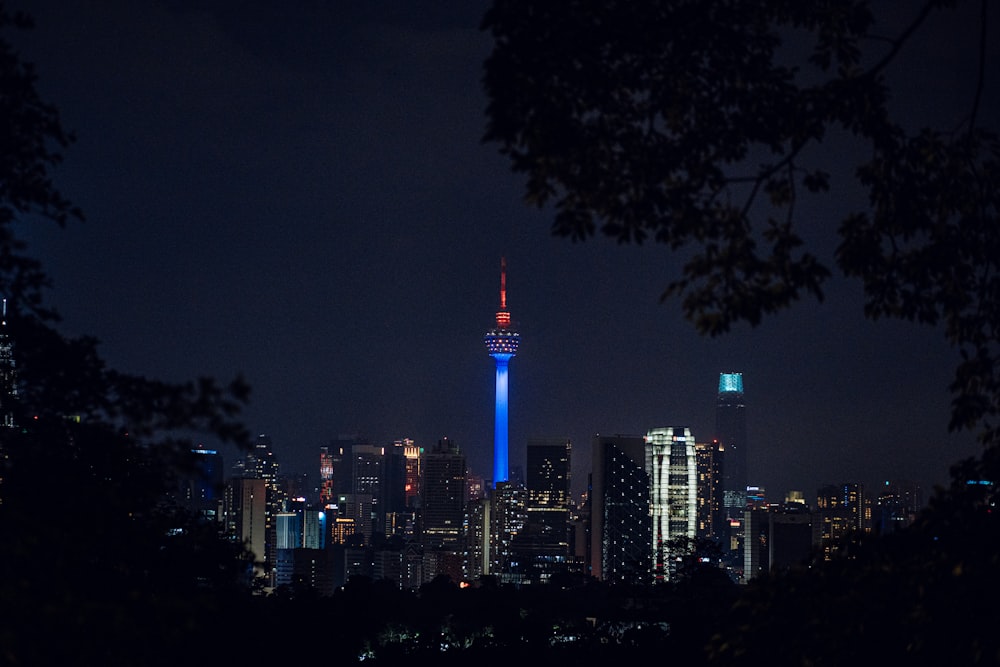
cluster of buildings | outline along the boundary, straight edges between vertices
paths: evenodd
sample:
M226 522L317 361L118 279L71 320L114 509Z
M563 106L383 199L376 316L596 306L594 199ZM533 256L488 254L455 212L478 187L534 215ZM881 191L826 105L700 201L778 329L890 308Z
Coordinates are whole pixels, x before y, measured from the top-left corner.
M686 426L655 427L640 435L594 435L586 495L575 502L571 494L571 441L564 437L528 439L524 464L510 468L508 457L508 384L510 363L520 342L506 305L506 266L501 263L500 310L483 341L496 366L494 452L491 479L473 476L460 445L446 438L427 448L405 438L383 445L359 436L340 437L318 451L318 475L281 472L269 435L259 435L254 448L227 470L219 452L195 449L196 471L180 480L177 499L217 524L224 535L245 544L254 557L254 576L264 590L302 587L330 594L354 575L391 580L403 588L416 588L443 575L458 583L474 585L485 577L520 585L538 584L559 577L595 578L601 581L644 585L676 578L677 564L697 550L740 583L776 568L796 567L817 559L829 559L845 537L855 533L892 531L909 524L924 505L920 487L909 481L888 482L874 493L853 482L823 486L810 499L796 491L776 502L763 489L748 485L748 448L742 372L720 373L713 438L698 442ZM0 424L13 426L11 407L17 396L17 383L4 299L0 316Z
M527 442L525 467L516 466L508 481L493 483L473 475L459 444L444 438L426 449L407 439L376 446L359 437L340 438L319 449L319 484L306 475L281 473L268 435L259 435L255 448L226 472L218 452L198 450L202 474L185 479L181 496L233 537L246 543L257 560L257 574L265 589L307 587L329 595L354 575L393 581L402 588L417 588L443 574L462 584L474 585L485 575L504 583L531 585L565 577L631 584L650 584L673 579L677 562L693 544L711 545L716 564L739 583L775 568L794 567L831 557L844 538L855 532L888 532L909 524L923 505L920 487L910 482L889 482L872 494L857 482L822 486L810 500L794 491L779 501L769 500L761 487L746 487L741 507L726 506L721 477L726 451L719 441L697 442L686 427L651 428L646 435L595 436L592 441L592 466L586 495L575 503L570 494L572 443L566 438L532 438Z
M570 442L565 439L533 439L527 444L527 478L492 484L471 475L465 454L454 441L443 439L426 449L405 438L384 446L371 444L361 437L343 437L319 449L319 485L310 483L306 474L280 474L270 437L260 434L254 448L227 473L220 453L198 449L199 473L182 480L180 497L190 506L217 521L226 534L246 543L257 562L257 573L266 588L307 586L329 594L353 575L395 580L401 587L416 588L442 574L457 582L473 582L485 575L502 575L503 581L544 581L556 573L580 571L573 562L580 549L575 543L580 517L570 498Z
M699 442L686 426L655 427L640 435L595 435L591 444L591 470L584 499L575 503L571 495L571 441L567 438L529 438L525 464L512 475L508 457L508 381L510 364L520 342L506 305L506 266L501 264L500 310L484 341L496 367L494 454L491 480L473 477L459 444L444 438L428 448L406 439L378 445L358 436L342 437L319 449L317 485L305 475L281 475L268 435L263 435L225 480L219 454L199 450L202 474L184 481L181 497L219 522L226 534L245 542L257 560L256 572L265 589L305 587L328 594L355 575L391 580L403 588L416 588L443 575L464 585L474 585L486 576L519 586L546 582L558 577L592 577L602 581L643 585L676 578L678 562L699 550L739 583L776 568L801 566L816 558L830 558L844 537L856 532L889 531L911 522L924 503L918 485L908 482L890 482L873 497L857 482L819 488L811 503L798 491L775 503L758 487L748 486L745 402L742 373L720 373L716 409L716 430L711 440Z

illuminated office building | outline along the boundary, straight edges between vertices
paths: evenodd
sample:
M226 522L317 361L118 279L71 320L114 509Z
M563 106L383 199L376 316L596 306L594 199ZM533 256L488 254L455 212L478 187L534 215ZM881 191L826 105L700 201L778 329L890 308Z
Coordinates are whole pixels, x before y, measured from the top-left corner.
M302 515L302 538L301 547L309 549L323 549L326 547L327 525L326 512L318 508L304 508Z
M525 528L515 541L513 546L526 577L525 581L538 582L547 580L551 575L564 570L570 554L571 470L571 441L567 438L530 438L527 447L527 482L526 523Z
M653 581L658 582L671 579L671 569L675 559L671 547L672 541L682 538L694 539L697 532L697 498L698 480L694 437L689 428L668 427L651 429L645 437L645 469L648 475L649 509L651 520L651 560Z
M526 493L522 487L512 482L501 482L496 484L494 491L490 498L490 569L491 574L498 575L502 583L521 583L522 570L518 556L513 549L513 545L523 531L527 520L525 507Z
M421 477L422 478L420 465L422 448L414 444L412 440L406 440L404 446L404 499L406 508L413 509L419 506Z
M320 504L324 506L333 503L335 495L334 488L334 479L335 461L334 456L329 447L320 447Z
M387 464L385 447L368 444L355 444L351 450L352 466L351 470L353 479L351 493L357 499L370 498L370 515L366 520L371 529L366 535L366 540L369 545L375 532L384 534L387 485L385 479ZM401 486L402 479L398 479Z
M467 501L465 513L466 519L465 533L466 537L466 546L464 566L466 578L472 582L483 576L492 574L492 528L493 524L492 515L492 499L485 497L471 498Z
M335 506L337 519L349 519L353 528L351 534L354 540L364 545L371 545L374 536L373 511L373 499L371 494L363 493L342 493L337 496Z
M329 525L330 542L333 544L345 544L356 534L357 528L357 523L353 518L342 516L338 515Z
M302 515L297 512L281 512L276 517L276 548L279 550L301 548L302 544Z
M332 553L325 548L325 511L307 508L300 512L291 512L277 514L277 545L274 572L274 587L290 586L296 589L310 589L323 596L328 596L334 594L335 582Z
M875 529L880 535L894 532L912 524L924 506L922 489L918 483L908 480L887 480L879 490L876 502L876 515L874 519Z
M842 545L842 541L852 534L864 532L865 526L865 508L863 486L858 483L827 484L817 490L816 511L820 525L820 544L825 560L830 560L832 556Z
M724 540L727 530L727 523L724 510L723 477L724 450L718 439L708 443L696 443L695 447L698 482L697 498L698 508L697 536L716 541Z
M421 467L423 471L421 525L422 540L427 549L441 549L460 553L464 547L463 541L466 495L466 458L455 443L444 437L430 452L425 452Z
M279 482L279 464L273 450L272 441L268 434L259 434L252 450L236 462L233 471L234 478L241 478L263 480L265 484L265 525L264 550L256 555L264 559L269 569L274 564L276 535L275 516L283 510L285 499L284 490Z
M419 449L410 438L402 438L394 441L385 451L383 486L382 493L384 502L381 511L382 531L387 537L397 536L412 540L415 531L416 509L412 502L419 487ZM413 495L408 498L408 489L412 490Z
M495 361L496 368L495 383L495 417L493 471L493 485L509 481L508 442L508 367L510 359L514 357L518 349L519 333L511 327L511 318L506 306L506 261L501 259L500 308L496 315L495 327L485 335L484 340L488 351Z
M266 484L264 479L244 478L232 478L227 488L225 507L225 516L227 531L233 538L246 545L253 555L256 565L255 569L260 576L264 574L266 518Z

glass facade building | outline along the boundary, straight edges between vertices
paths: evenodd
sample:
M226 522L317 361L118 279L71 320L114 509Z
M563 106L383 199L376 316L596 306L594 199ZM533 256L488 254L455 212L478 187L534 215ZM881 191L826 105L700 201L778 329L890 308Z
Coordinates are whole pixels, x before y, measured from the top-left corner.
M594 438L592 448L593 462L591 480L591 541L590 574L601 581L634 584L649 584L652 565L649 476L645 469L645 438L641 436L598 436Z

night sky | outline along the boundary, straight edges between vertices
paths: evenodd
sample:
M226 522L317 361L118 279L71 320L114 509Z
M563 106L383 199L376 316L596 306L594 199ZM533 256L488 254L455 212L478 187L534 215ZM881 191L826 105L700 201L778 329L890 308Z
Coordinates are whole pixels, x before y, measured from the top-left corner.
M36 18L37 28L14 38L26 60L36 63L41 94L60 109L64 125L78 136L54 180L88 218L64 230L27 220L23 233L52 276L51 302L62 312L64 333L95 335L109 364L124 371L178 381L209 374L226 381L241 372L254 388L244 420L252 431L270 435L283 470L317 473L319 447L344 434L361 434L377 445L408 437L424 447L449 436L467 453L473 471L488 477L492 450L494 368L482 342L498 306L500 258L507 257L508 305L522 340L510 374L511 466L522 465L527 438L562 436L572 439L574 491L585 489L593 434L640 434L659 426L689 426L699 442L711 439L719 372L744 373L750 478L776 499L792 488L812 496L822 483L910 478L929 486L948 481L948 465L978 450L972 433L948 434L949 383L959 356L935 328L863 319L859 283L831 280L824 303L804 302L752 329L744 325L718 339L699 337L673 301L658 301L678 262L663 246L620 246L601 237L579 244L550 235L550 214L523 204L521 183L495 145L483 144L486 98L480 81L491 38L477 28L488 2L209 2L103 0L71 3L14 2ZM974 65L977 28L966 16L947 14L919 34L917 48L895 66L896 106L918 122L937 121L953 127L972 103ZM834 173L834 192L802 209L820 256L830 259L832 230L848 205L862 205L845 171ZM998 118L996 58L979 118ZM857 154L834 134L820 150L848 166Z

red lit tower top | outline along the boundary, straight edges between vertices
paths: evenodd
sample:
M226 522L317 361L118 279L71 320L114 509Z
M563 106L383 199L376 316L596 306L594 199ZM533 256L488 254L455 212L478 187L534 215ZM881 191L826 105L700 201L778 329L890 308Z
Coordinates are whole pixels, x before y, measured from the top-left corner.
M496 328L487 334L485 338L486 345L491 356L503 355L508 358L516 354L519 341L519 334L511 328L511 316L507 309L506 296L506 259L501 257L500 308L496 315Z

